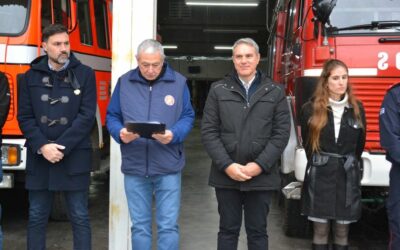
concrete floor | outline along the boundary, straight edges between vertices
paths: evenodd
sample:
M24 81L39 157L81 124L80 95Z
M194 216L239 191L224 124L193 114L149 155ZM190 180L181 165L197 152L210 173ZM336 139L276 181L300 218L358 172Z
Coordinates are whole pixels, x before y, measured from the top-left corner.
M186 144L187 164L183 172L182 204L180 221L181 237L181 250L209 250L216 249L219 216L217 212L217 205L214 190L207 185L210 160L204 151L200 141L198 123L187 140ZM3 209L4 250L21 250L26 249L27 200L26 193L22 190L11 192L0 189L0 197ZM108 202L109 192L107 176L103 173L97 173L92 180L89 206L90 208L93 239L93 250L103 250L108 249ZM270 250L303 250L310 249L311 240L285 237L282 230L282 213L275 199L272 206L268 221L268 230L270 238ZM381 250L386 249L387 232L371 226L366 222L361 221L351 228L351 250ZM62 222L50 221L48 226L47 243L49 250L72 249L72 236L69 222ZM247 249L245 233L241 232L238 250ZM107 164L106 159L102 164Z

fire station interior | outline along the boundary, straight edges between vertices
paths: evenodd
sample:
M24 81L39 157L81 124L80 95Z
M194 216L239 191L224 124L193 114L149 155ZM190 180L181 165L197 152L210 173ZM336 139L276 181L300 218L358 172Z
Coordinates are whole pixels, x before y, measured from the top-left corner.
M262 60L259 66L260 71L266 72L265 59L267 52L267 40L268 36L267 25L267 10L271 11L276 1L259 0L255 1L216 1L221 3L225 2L236 3L256 3L256 6L207 6L186 5L187 0L164 0L158 2L157 11L157 32L165 48L165 52L168 62L173 68L186 76L192 96L192 102L197 115L201 116L204 104L210 84L214 81L222 78L234 68L231 59L232 52L230 48L237 39L245 37L253 38L259 44ZM201 1L206 3L213 1Z
M188 5L189 0L157 0L157 35L164 47L168 63L177 71L186 76L191 95L193 107L196 113L196 122L185 142L186 164L182 174L182 189L179 226L180 226L180 249L201 250L216 249L219 218L215 190L208 185L208 178L211 161L204 149L200 137L200 123L204 106L211 83L222 78L233 69L231 46L238 38L251 37L259 44L261 59L258 69L268 74L267 64L269 27L276 2L281 1L289 2L293 0L202 0L205 4L209 2L243 4L255 3L255 6L206 6ZM101 250L108 249L111 229L109 218L122 215L112 215L109 207L111 190L109 174L105 173L93 173L91 182L89 204L92 232L92 249ZM27 194L7 193L0 191L2 210L3 248L9 250L26 249L26 231L28 211ZM312 233L310 226L302 238L294 238L286 236L283 229L284 225L283 201L277 192L273 200L268 217L269 249L277 250L310 249ZM364 222L355 225L350 232L351 244L358 245L355 249L370 249L381 250L386 249L387 239L387 225L382 217L373 217L374 227ZM47 249L73 249L73 238L69 222L65 220L51 220L47 228ZM243 225L238 244L238 250L248 249L245 230ZM121 168L110 161L109 156L101 160L101 169ZM156 249L157 238L154 232L153 237L153 249ZM156 225L153 219L153 231L156 231ZM303 223L307 223L306 217Z

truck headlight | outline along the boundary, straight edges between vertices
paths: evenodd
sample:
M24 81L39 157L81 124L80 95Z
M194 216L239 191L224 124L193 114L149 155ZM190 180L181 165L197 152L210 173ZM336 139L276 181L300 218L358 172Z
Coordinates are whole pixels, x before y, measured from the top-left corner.
M3 144L1 148L2 154L2 165L5 166L14 166L19 165L20 161L20 149L19 145Z

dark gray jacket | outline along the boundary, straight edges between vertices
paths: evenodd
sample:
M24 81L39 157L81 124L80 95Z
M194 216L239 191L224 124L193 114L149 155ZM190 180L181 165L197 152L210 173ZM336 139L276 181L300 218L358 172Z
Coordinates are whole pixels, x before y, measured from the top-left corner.
M205 106L202 123L202 140L206 150L212 159L212 163L209 180L209 185L221 188L232 188L244 191L255 190L271 190L280 188L279 168L277 164L289 138L290 122L288 107L283 88L259 72L260 82L247 102L246 93L236 75L232 74L219 81L212 84ZM235 162L243 165L249 162L256 162L262 167L263 171L259 176L253 177L250 181L239 182L230 178L224 171L230 164Z

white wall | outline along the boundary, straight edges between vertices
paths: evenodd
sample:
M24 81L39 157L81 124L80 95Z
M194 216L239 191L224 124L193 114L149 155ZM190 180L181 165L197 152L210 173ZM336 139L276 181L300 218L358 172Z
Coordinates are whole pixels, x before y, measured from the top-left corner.
M119 77L127 71L136 67L137 63L135 58L136 48L144 39L155 38L156 34L156 0L119 0L113 2L113 17L112 80L112 89L113 91ZM124 190L123 181L123 176L120 170L121 164L121 158L119 145L111 138L110 161L110 188L109 223L109 250L127 250L131 249L130 231L130 222Z

